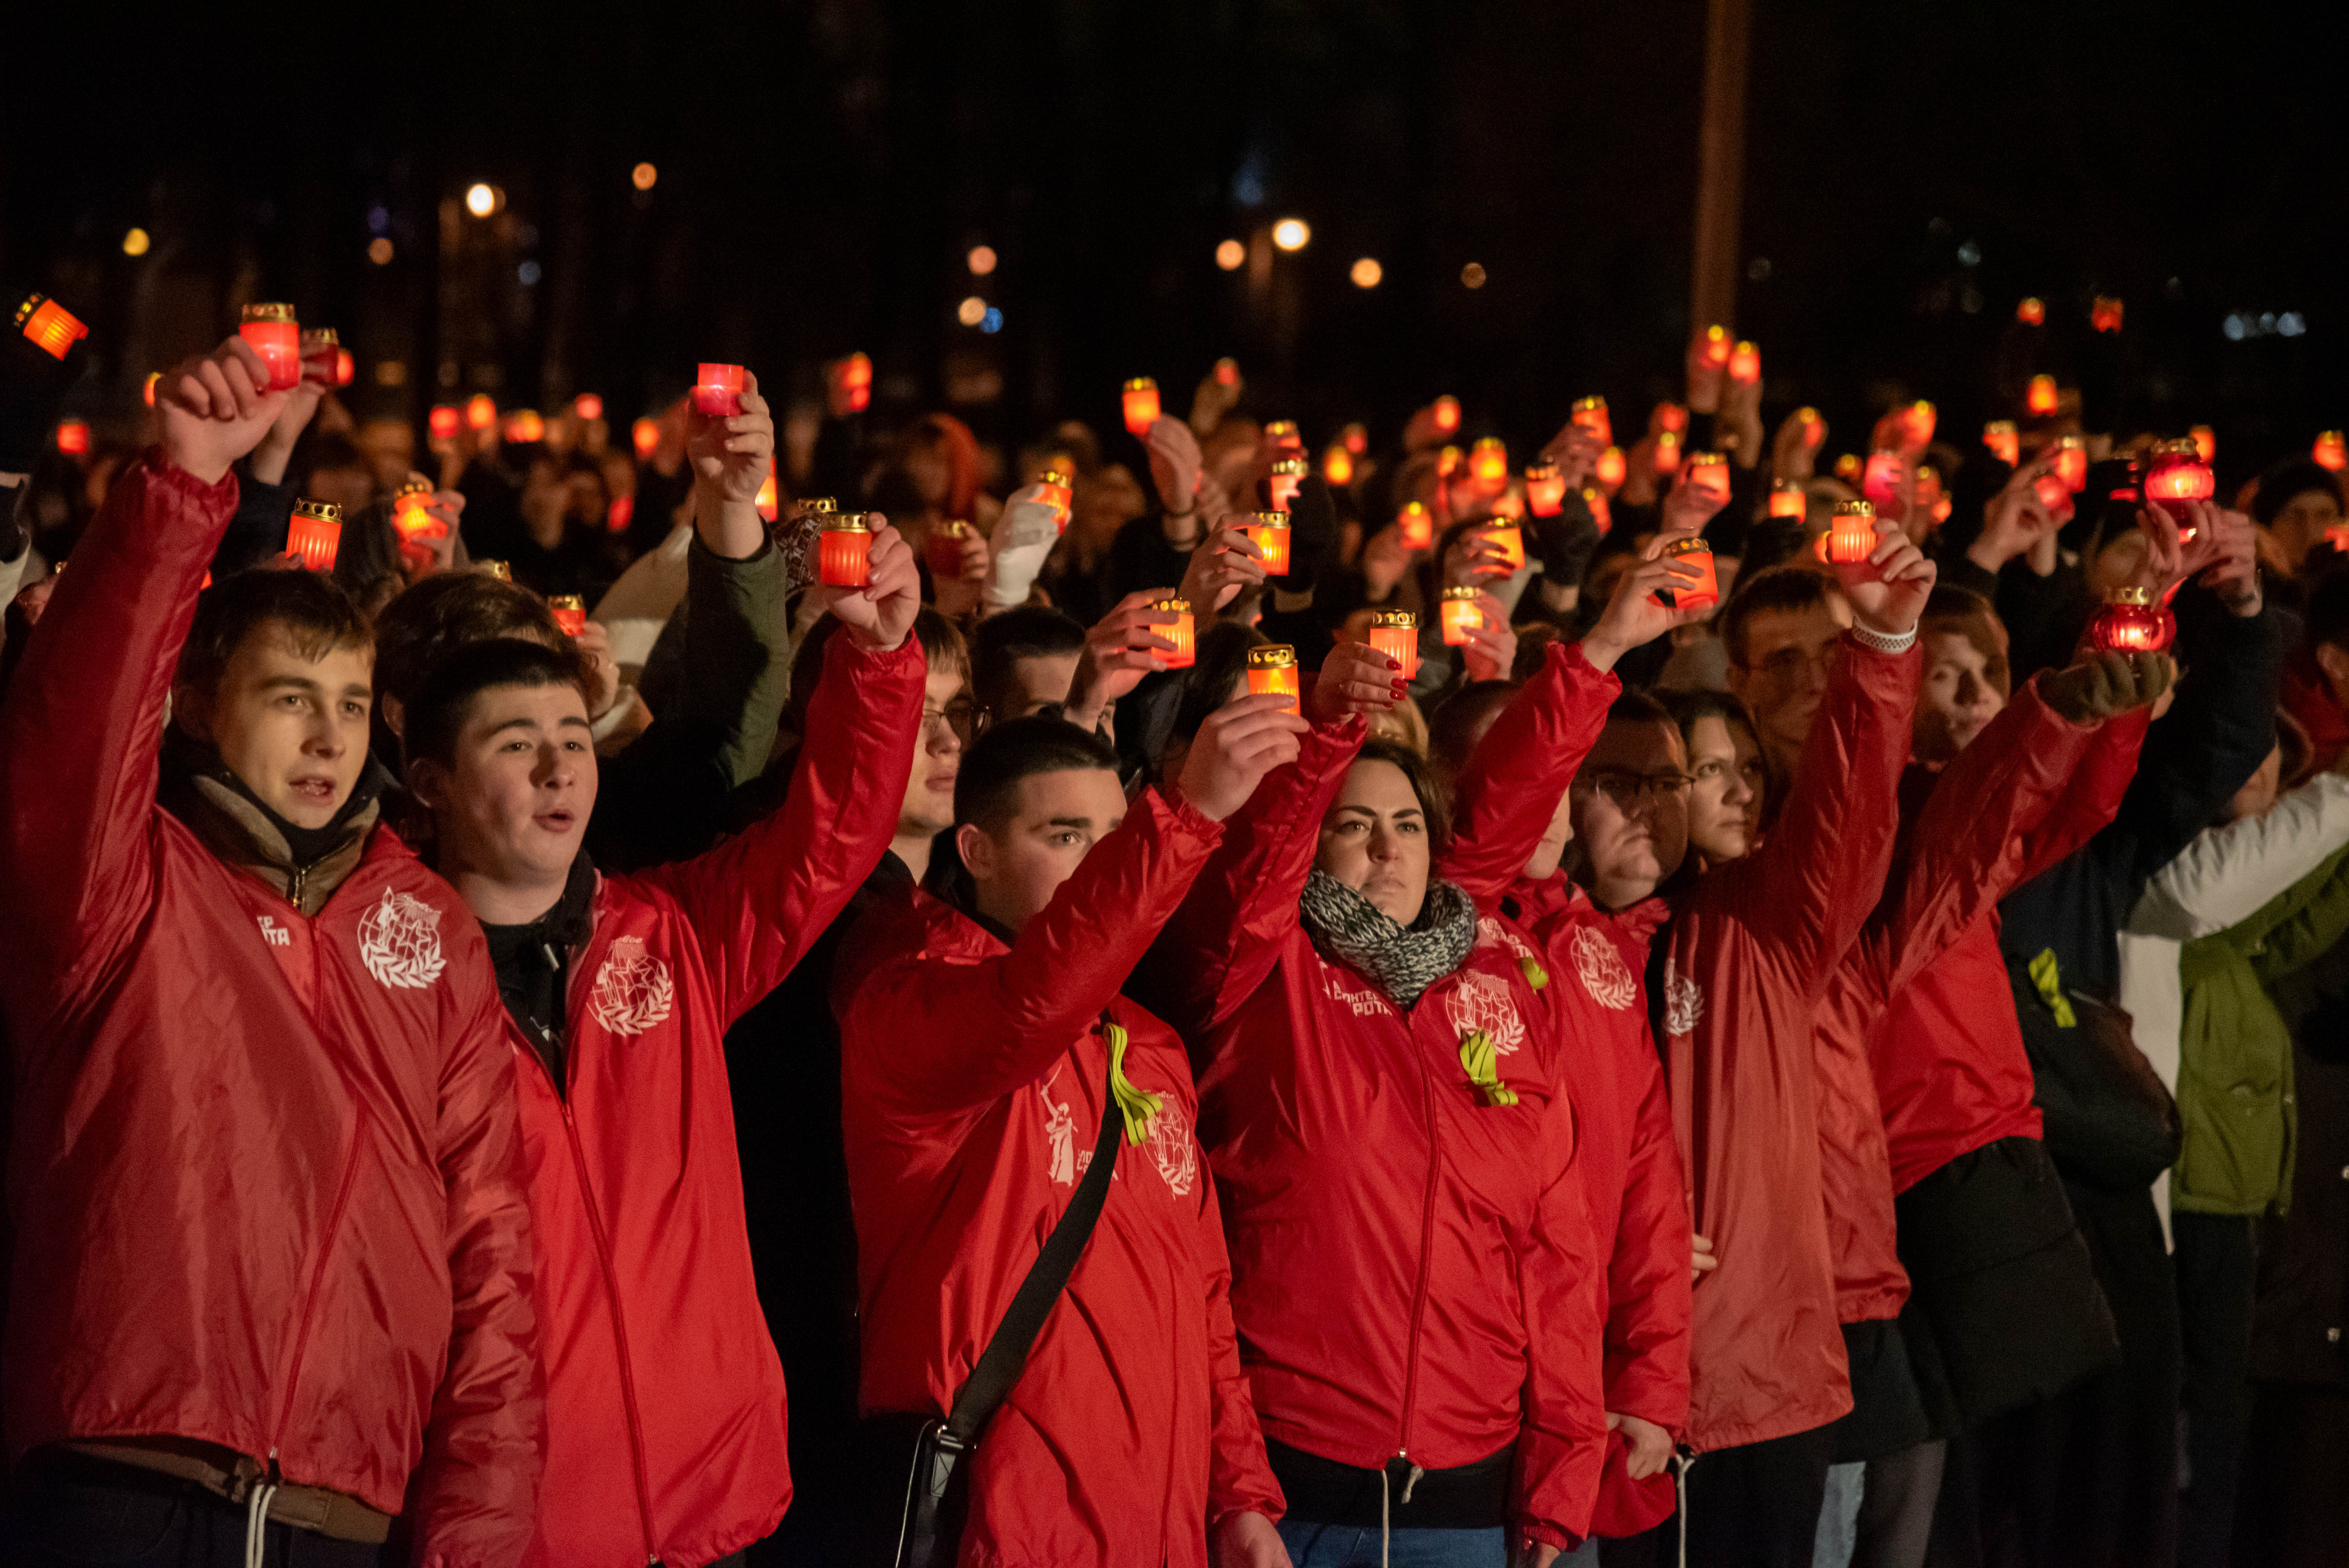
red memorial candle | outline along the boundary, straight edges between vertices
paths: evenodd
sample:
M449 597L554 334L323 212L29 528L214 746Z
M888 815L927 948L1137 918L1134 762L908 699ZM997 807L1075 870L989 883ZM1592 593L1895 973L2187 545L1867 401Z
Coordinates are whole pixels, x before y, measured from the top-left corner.
M1557 465L1551 462L1542 461L1529 466L1524 475L1526 508L1537 518L1557 516L1562 511L1566 482Z
M1602 539L1611 531L1611 510L1608 497L1602 490L1595 487L1586 487L1581 493L1586 505L1589 510Z
M1654 438L1653 469L1659 477L1671 475L1677 471L1681 463L1680 437L1671 430L1668 429L1658 434Z
M1309 465L1300 458L1285 458L1273 463L1266 483L1266 492L1271 509L1285 512L1289 511L1301 489L1302 480L1309 470Z
M926 553L934 579L943 581L959 579L963 571L963 545L972 533L971 524L963 520L946 520L931 532Z
M476 431L492 428L498 422L498 413L495 402L488 394L475 394L469 399L465 407L466 424Z
M1480 530L1483 536L1501 550L1507 562L1510 573L1514 574L1525 568L1526 561L1521 527L1511 525L1489 525Z
M1195 662L1196 653L1195 619L1190 603L1181 597L1168 597L1153 603L1149 608L1154 613L1174 615L1172 623L1155 623L1150 628L1155 634L1175 644L1174 651L1149 650L1164 669L1190 668Z
M2042 417L2054 414L2058 407L2059 397L2056 382L2052 375L2041 374L2033 376L2028 384L2026 395L2026 409L2031 415Z
M640 418L633 422L631 428L632 446L639 461L649 461L657 449L660 438L660 429L657 422L650 418Z
M2209 425L2196 425L2189 428L2189 436L2193 440L2201 461L2208 465L2215 459L2215 433Z
M1758 380L1760 376L1760 359L1758 346L1751 341L1740 340L1733 348L1726 364L1726 375L1733 383L1750 384Z
M28 294L16 309L14 318L24 337L55 358L62 360L77 340L88 335L88 328L57 301L37 292Z
M335 566L342 527L340 507L331 502L304 499L295 501L289 524L287 548L309 571L330 572Z
M574 417L584 422L593 423L602 418L604 412L603 401L599 395L590 393L582 393L574 397L573 409Z
M1603 397L1593 395L1576 399L1571 407L1570 418L1573 425L1594 432L1603 445L1612 446L1611 422L1606 400Z
M1496 437L1485 437L1474 443L1469 459L1471 479L1482 488L1496 490L1506 482L1508 459L1506 444Z
M2160 652L2169 647L2176 632L2175 617L2168 608L2158 603L2150 589L2138 586L2124 586L2110 590L2090 629L2090 638L2098 650L2113 652Z
M271 303L248 304L243 307L239 335L254 347L269 374L267 391L287 390L298 385L301 378L301 333L292 304Z
M1826 560L1848 564L1867 561L1878 542L1875 508L1866 500L1836 502L1826 542Z
M1982 436L1983 444L1995 459L2010 467L2018 466L2020 454L2019 437L2014 421L2002 419L1986 422Z
M1288 698L1288 706L1293 709L1300 706L1301 686L1295 648L1286 645L1263 645L1249 649L1247 657L1247 677L1249 695L1278 694Z
M2215 493L2215 476L2210 467L2201 459L2196 441L2189 438L2158 443L2152 450L2144 482L2144 498L2179 528L2181 540L2190 540L2194 533L2185 502L2209 500Z
M2330 470L2339 471L2349 465L2349 444L2344 444L2344 433L2338 429L2321 432L2312 449L2312 456L2314 461Z
M1402 544L1407 551L1423 552L1431 549L1433 544L1433 518L1425 506L1418 501L1412 501L1405 504L1398 513L1397 521Z
M822 518L819 553L819 582L826 585L856 588L865 587L870 581L869 558L873 537L868 526L868 513L833 513Z
M56 430L56 447L60 453L70 456L86 455L90 447L91 434L89 426L82 419L67 418L60 420Z
M1415 676L1418 666L1416 616L1410 610L1381 610L1371 613L1368 640L1371 647L1395 661L1401 667L1402 678L1408 681Z
M1444 588L1440 603L1441 640L1447 645L1458 646L1468 643L1468 632L1485 626L1485 617L1475 587L1464 585Z
M1807 515L1808 496L1802 484L1797 480L1779 480L1774 481L1768 505L1768 515L1775 519L1801 520Z
M1160 393L1154 379L1146 377L1128 379L1122 388L1122 410L1124 424L1130 434L1143 438L1161 415Z
M1433 406L1433 419L1438 434L1448 435L1458 429L1461 420L1461 407L1456 397L1447 394L1436 398Z
M1354 470L1354 454L1341 442L1331 444L1325 451L1323 462L1323 476L1326 483L1334 489L1344 489L1351 483Z
M693 397L696 411L709 418L728 418L740 414L745 378L744 367L739 365L698 362Z
M430 481L416 480L403 482L395 492L393 500L393 520L396 531L405 542L441 537L447 531L445 522L429 510L435 493Z
M2022 324L2034 326L2043 325L2044 320L2044 303L2037 296L2026 296L2018 303L2015 318Z
M2056 443L2055 472L2067 493L2076 495L2085 489L2088 460L2083 439L2079 436L2067 435L2059 438Z
M583 634L587 622L587 610L584 598L578 595L565 594L553 596L548 601L549 609L557 626L566 636L575 639Z
M1665 557L1677 566L1696 570L1698 579L1689 585L1667 590L1672 596L1669 607L1684 609L1707 607L1718 603L1720 598L1715 561L1710 546L1702 538L1683 538L1676 541L1665 550ZM1656 596L1659 603L1665 603L1660 592Z
M1290 567L1290 522L1287 513L1278 511L1259 511L1249 515L1249 521L1243 525L1243 531L1262 554L1268 576L1286 576Z
M455 405L436 405L429 411L428 423L429 434L433 440L443 441L453 439L462 426L462 411Z

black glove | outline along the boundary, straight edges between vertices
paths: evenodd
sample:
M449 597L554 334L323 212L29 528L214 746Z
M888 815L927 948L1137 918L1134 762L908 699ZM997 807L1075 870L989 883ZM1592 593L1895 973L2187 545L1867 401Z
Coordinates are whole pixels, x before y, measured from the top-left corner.
M2050 671L2040 676L2040 695L2050 707L2075 725L2099 722L2155 701L2174 679L2175 665L2162 654L2106 652L2090 655L2064 668Z
M1326 567L1334 561L1340 534L1333 502L1326 482L1317 474L1309 474L1300 481L1299 491L1292 502L1290 513L1290 572L1285 576L1267 579L1277 591L1299 594L1312 590Z
M1561 511L1555 516L1532 520L1534 526L1533 552L1549 583L1561 585L1579 585L1589 561L1602 539L1597 522L1580 494L1570 491L1564 499Z
M57 421L65 393L86 367L88 337L77 338L61 360L24 336L22 319L36 301L36 291L11 286L0 294L0 309L6 313L0 322L6 341L0 343L0 472L30 472Z

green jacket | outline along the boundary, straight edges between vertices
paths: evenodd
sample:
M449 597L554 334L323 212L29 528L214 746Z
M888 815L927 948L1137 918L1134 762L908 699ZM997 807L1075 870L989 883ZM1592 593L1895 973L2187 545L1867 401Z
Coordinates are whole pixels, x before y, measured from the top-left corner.
M2292 1042L2287 1026L2264 988L2322 956L2349 928L2349 849L2336 852L2251 917L2223 931L2185 944L2179 959L2183 1007L2177 1098L2184 1135L2183 1150L2172 1173L2171 1203L2178 1211L2251 1216L2289 1208L2295 1128Z

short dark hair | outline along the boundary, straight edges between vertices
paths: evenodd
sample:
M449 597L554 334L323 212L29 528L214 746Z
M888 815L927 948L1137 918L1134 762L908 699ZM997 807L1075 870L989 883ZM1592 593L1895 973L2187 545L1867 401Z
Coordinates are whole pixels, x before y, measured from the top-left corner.
M1947 633L1962 636L1982 655L1988 673L1993 676L2003 696L2012 696L2009 634L1990 600L1975 591L1953 584L1938 584L1931 590L1919 623L1919 634Z
M1695 725L1706 718L1719 718L1725 727L1743 726L1748 738L1759 747L1760 733L1746 705L1732 694L1708 688L1683 690L1666 690L1656 693L1654 697L1682 735L1684 748L1690 743Z
M2264 526L2271 524L2295 497L2313 491L2331 495L2339 505L2344 496L2339 478L2306 456L2296 456L2282 460L2261 474L2250 508L2253 520Z
M479 571L435 573L402 592L385 606L378 620L378 689L406 705L431 669L454 649L494 639L533 639L551 650L571 647L544 601L525 588Z
M1106 741L1056 717L1042 714L999 722L984 732L963 754L955 789L955 825L974 824L991 833L1014 815L1020 780L1050 772L1100 769L1116 775L1118 758Z
M1672 715L1655 696L1638 689L1628 689L1621 692L1609 706L1605 723L1609 726L1623 723L1654 723L1677 728L1677 723Z
M1474 749L1500 711L1515 698L1524 683L1514 678L1469 682L1454 690L1428 716L1428 752L1436 764L1454 773L1466 765Z
M980 621L970 648L971 683L975 701L991 714L1010 681L1016 661L1024 658L1072 654L1083 648L1087 629L1067 614L1047 605L1022 605Z
M212 693L234 652L259 628L274 624L282 629L294 650L305 659L318 660L337 648L365 648L373 645L373 634L362 611L340 585L324 573L276 567L254 567L223 577L200 595L192 624L177 663L176 681L199 691Z
M1832 577L1806 566L1790 564L1771 567L1748 577L1742 577L1720 617L1721 634L1730 663L1744 668L1745 632L1753 615L1766 612L1799 612L1826 604L1842 596L1841 585Z
M1363 762L1383 762L1402 771L1423 810L1431 847L1439 853L1449 845L1451 833L1451 801L1449 792L1435 774L1428 760L1414 749L1401 741L1382 737L1375 737L1366 741L1354 761L1356 766Z
M452 649L430 668L407 705L403 740L408 763L427 758L453 767L458 739L476 698L488 690L504 687L540 688L568 686L586 700L585 681L577 657L522 638L498 637Z

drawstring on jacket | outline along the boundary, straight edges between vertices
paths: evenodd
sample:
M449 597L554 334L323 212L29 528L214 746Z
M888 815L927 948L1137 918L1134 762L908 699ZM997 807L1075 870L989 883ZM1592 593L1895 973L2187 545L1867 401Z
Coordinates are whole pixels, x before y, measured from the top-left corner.
M1380 1470L1381 1486L1381 1568L1388 1568L1391 1540L1390 1484L1388 1470L1382 1466ZM1408 1506L1417 1482L1425 1473L1423 1467L1413 1462L1410 1467L1400 1498L1394 1501L1398 1506Z
M250 1487L247 1501L247 1518L244 1546L245 1568L264 1568L265 1554L265 1535L270 1504L280 1489L279 1483L255 1480Z

